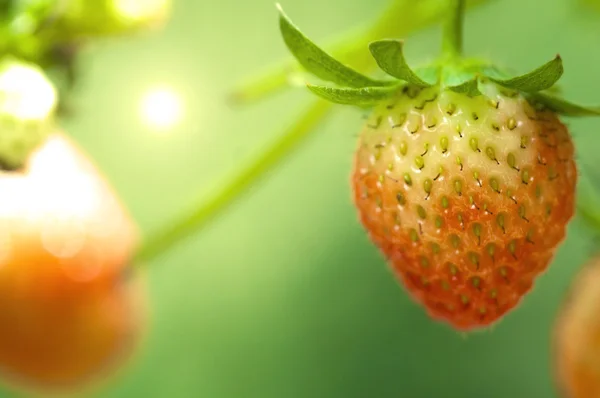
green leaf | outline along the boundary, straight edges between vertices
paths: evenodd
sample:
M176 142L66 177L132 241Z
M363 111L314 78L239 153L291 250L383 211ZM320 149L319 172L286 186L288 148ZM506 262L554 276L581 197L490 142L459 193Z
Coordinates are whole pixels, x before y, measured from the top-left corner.
M382 87L345 88L337 88L324 86L312 85L308 84L307 87L315 94L331 102L344 105L367 106L372 106L397 95L400 90L401 85Z
M407 63L403 53L403 42L398 40L381 40L370 43L369 48L374 58L381 69L389 75L395 78L420 87L430 87L431 85L419 77L410 67Z
M552 87L560 78L564 72L562 61L558 54L553 60L526 74L508 79L498 79L492 76L488 77L496 83L507 88L527 92L538 92Z
M387 86L394 83L392 82L380 81L372 79L360 73L338 61L315 44L302 33L291 21L285 14L281 6L277 3L277 7L280 13L280 28L285 44L301 65L309 72L321 79L346 87L358 88L367 87Z
M530 96L533 101L541 104L551 110L562 115L574 117L595 116L600 116L600 107L598 106L591 107L575 104L559 97L548 94L540 93L531 94Z

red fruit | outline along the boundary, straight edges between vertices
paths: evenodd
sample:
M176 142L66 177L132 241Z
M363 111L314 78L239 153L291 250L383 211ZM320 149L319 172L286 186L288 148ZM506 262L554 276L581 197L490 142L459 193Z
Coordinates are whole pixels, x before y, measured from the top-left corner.
M555 327L553 339L554 347L554 356L553 360L556 377L564 398L593 398L600 397L600 258L595 258L581 271L572 285L567 299L560 310Z
M131 295L140 295L126 286L123 276L136 244L137 231L130 217L94 166L80 150L62 134L54 134L30 158L26 169L20 173L0 173L0 304L0 371L11 380L28 386L51 387L70 387L81 383L107 367L118 356L129 350L139 327L138 311Z
M520 95L494 91L495 95L470 97L437 87L425 89L406 88L396 100L383 104L375 109L360 137L352 180L355 201L361 222L413 297L425 306L430 315L463 330L490 325L516 306L551 261L557 247L564 238L566 226L574 214L574 195L577 176L573 145L569 132L553 112L535 109Z

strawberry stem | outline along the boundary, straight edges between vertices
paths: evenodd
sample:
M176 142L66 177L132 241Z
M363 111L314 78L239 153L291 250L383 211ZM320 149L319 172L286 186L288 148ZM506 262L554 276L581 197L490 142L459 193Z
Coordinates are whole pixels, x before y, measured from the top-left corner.
M454 61L462 56L463 48L463 25L465 9L465 0L449 0L449 14L444 24L443 32L442 51L446 61Z

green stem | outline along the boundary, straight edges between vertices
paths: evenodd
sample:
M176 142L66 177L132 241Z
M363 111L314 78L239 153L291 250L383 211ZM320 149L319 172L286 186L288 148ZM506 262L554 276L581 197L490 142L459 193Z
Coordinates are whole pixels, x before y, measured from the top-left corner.
M232 178L208 200L203 200L189 212L184 212L180 218L176 219L168 226L147 240L137 254L134 262L138 264L150 261L192 233L197 231L241 196L244 191L261 179L271 167L284 158L297 147L300 142L319 124L333 105L323 100L317 100L307 110L302 117L303 123L294 125L289 131L276 141L257 158L246 166L241 168L240 172Z
M445 22L443 30L443 43L442 47L443 55L449 60L454 60L461 57L463 52L463 25L466 0L448 0L449 3L448 16Z

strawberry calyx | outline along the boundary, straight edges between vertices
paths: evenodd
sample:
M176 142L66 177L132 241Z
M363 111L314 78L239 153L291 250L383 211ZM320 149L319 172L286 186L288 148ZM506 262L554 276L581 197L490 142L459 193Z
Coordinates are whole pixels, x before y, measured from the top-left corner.
M441 90L449 90L472 97L482 95L487 96L490 86L507 93L520 94L537 108L549 110L561 115L574 117L589 116L600 116L600 106L585 106L567 100L556 94L556 85L564 71L562 58L558 55L541 66L525 74L512 76L496 65L486 60L471 58L463 58L462 53L462 20L464 12L464 0L450 0L449 17L444 30L443 54L439 59L428 65L413 69L408 64L404 55L404 41L393 39L378 40L370 43L369 49L379 68L388 76L384 79L375 79L361 73L335 59L307 37L287 16L278 3L280 30L286 46L299 63L313 76L323 81L335 85L307 83L307 88L316 95L336 104L370 107L392 98L407 86L419 88L437 87Z

